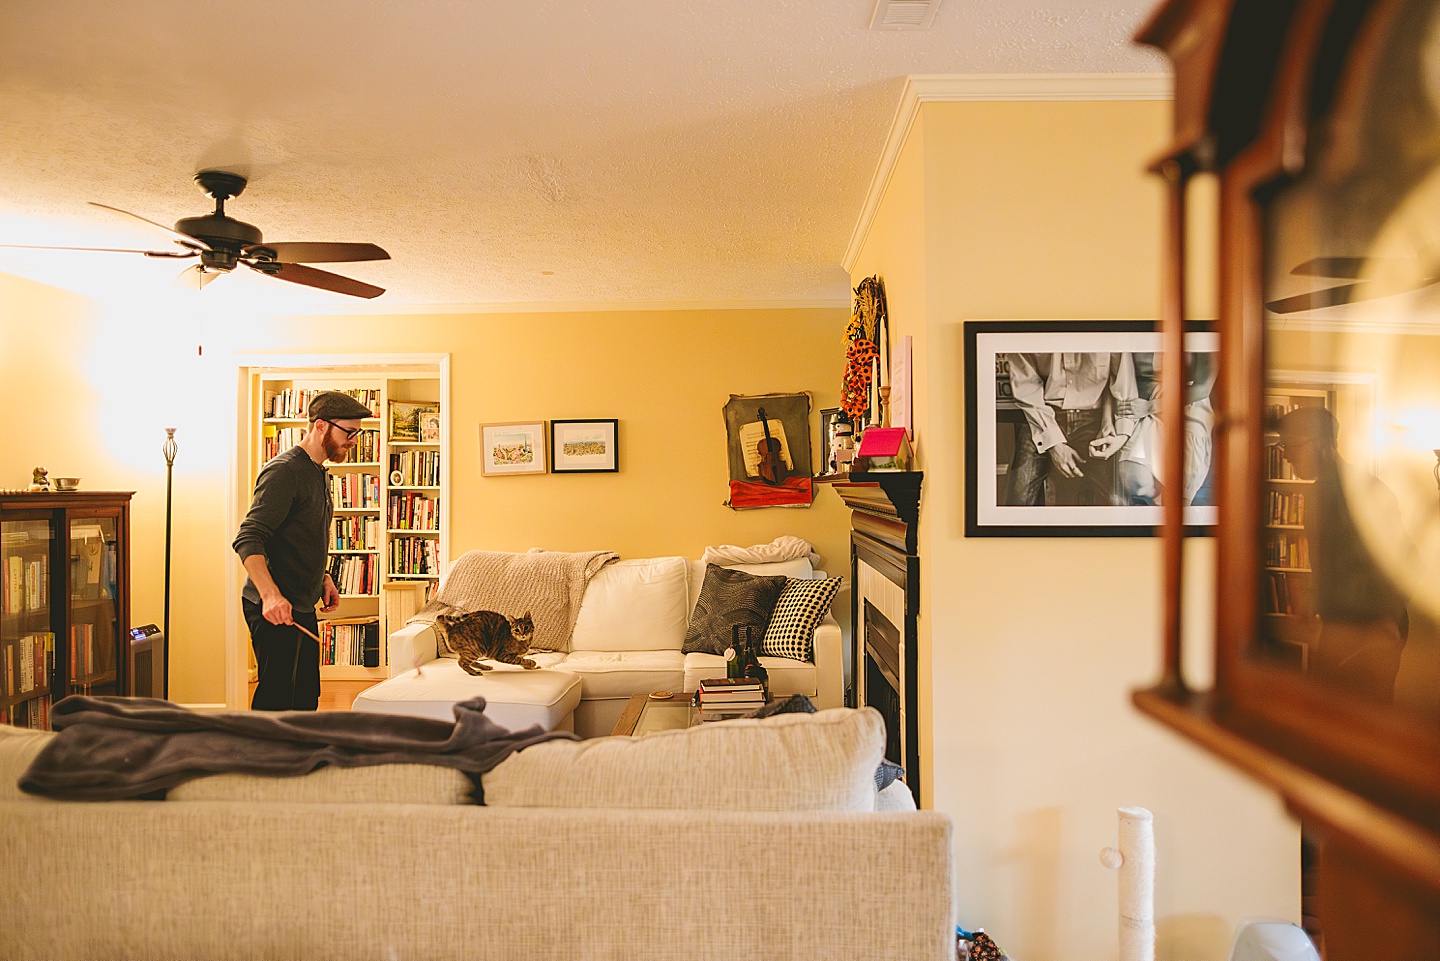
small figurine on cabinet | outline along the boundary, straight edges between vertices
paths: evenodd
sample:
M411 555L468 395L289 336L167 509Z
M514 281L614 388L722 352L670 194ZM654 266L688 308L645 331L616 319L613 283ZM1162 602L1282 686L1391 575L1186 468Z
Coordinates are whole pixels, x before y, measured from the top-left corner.
M32 480L27 490L33 492L49 491L51 487L48 477L48 472L46 468L42 467L37 467L33 469Z

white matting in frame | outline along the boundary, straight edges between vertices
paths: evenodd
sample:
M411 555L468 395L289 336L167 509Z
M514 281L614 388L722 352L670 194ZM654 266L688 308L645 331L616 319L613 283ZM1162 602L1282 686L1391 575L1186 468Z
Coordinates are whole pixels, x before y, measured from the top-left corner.
M1010 478L1021 439L1017 431L1029 429L1022 405L1015 401L1009 387L1008 354L1110 353L1112 378L1119 367L1129 363L1132 373L1140 360L1148 364L1161 350L1160 334L1153 321L971 321L965 325L967 396L967 536L1150 536L1162 523L1162 506L1129 502L1117 484L1108 503L1064 503L1047 487L1046 503L1030 505L1011 503ZM1213 420L1210 416L1209 433L1200 430L1192 456L1205 458L1196 468L1203 479L1185 512L1187 527L1202 531L1216 522L1216 509L1207 503L1213 463ZM1187 363L1212 368L1219 347L1217 336L1207 328L1186 334ZM1157 415L1148 427L1155 435L1146 460L1128 447L1111 454L1117 466L1121 459L1145 464L1159 476L1158 454L1164 429ZM1186 406L1188 430L1205 421L1209 408L1208 391L1197 407Z

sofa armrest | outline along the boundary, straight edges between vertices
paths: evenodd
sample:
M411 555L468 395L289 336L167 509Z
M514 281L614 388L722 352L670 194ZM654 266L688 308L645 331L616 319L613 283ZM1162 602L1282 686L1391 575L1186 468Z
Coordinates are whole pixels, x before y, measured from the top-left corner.
M411 623L391 633L388 640L388 676L393 677L411 670L417 666L435 659L438 653L436 636L431 625L423 623Z
M813 639L813 659L816 669L816 693L813 703L820 709L844 707L843 637L840 626L831 613L827 613L824 619L815 631Z

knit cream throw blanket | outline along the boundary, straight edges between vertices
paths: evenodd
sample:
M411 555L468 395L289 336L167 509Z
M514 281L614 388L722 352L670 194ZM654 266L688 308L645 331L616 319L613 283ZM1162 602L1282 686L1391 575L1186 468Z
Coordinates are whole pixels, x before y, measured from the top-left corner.
M514 618L529 612L534 623L533 649L567 651L587 582L596 572L619 557L615 552L599 551L572 553L534 550L521 554L470 550L456 561L434 598L411 618L411 622L433 623L439 616L489 609ZM454 655L442 642L441 656Z

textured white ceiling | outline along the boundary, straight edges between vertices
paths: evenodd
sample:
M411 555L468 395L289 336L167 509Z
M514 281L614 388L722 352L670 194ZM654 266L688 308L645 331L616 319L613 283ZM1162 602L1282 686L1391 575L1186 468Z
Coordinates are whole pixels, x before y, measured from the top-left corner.
M248 0L244 4L194 0L5 0L0 5L0 243L156 247L150 231L84 204L96 200L166 223L207 212L209 202L190 182L196 170L214 166L249 174L251 187L226 210L277 240L371 241L391 251L391 262L337 266L337 271L389 288L373 309L422 304L845 302L849 285L839 263L870 184L907 74L1161 72L1161 60L1129 43L1154 0L943 0L932 30L924 33L870 31L873 0L798 0L479 3L474 0ZM179 267L131 255L0 251L0 269L93 294L97 286L165 284ZM237 274L209 286L205 297L241 280L309 296L311 304L358 301Z

